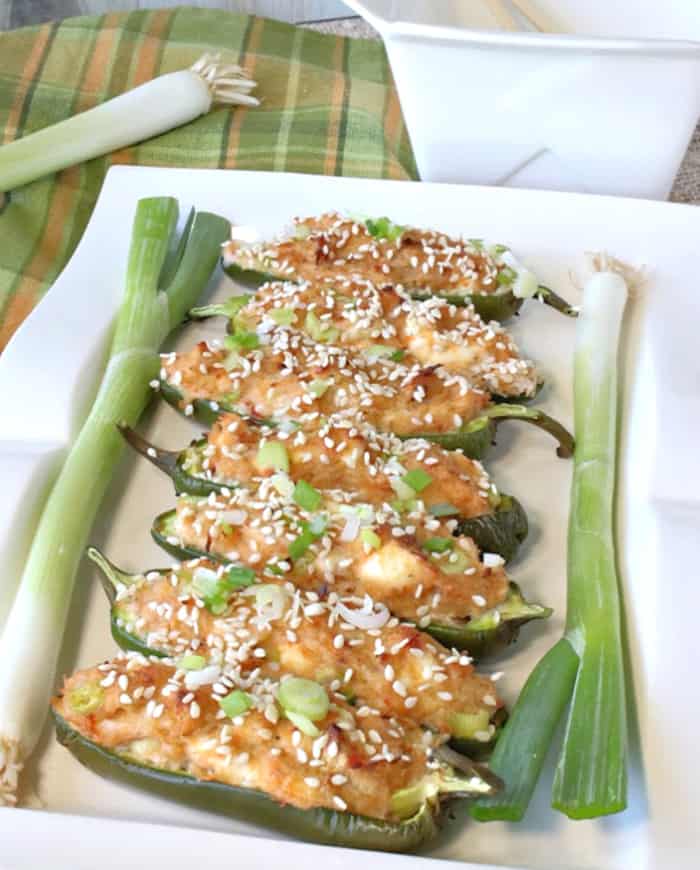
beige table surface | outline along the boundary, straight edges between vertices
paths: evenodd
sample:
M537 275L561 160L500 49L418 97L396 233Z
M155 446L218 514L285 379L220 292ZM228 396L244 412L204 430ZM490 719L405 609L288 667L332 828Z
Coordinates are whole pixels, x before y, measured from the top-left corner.
M208 5L281 18L321 32L333 33L351 37L379 38L378 34L364 21L351 13L350 9L340 0L199 0L182 0L178 2L174 0L125 0L0 0L0 30L13 28L81 14L99 14L109 10L126 10L143 6ZM696 130L675 182L670 199L676 202L700 204L700 125Z

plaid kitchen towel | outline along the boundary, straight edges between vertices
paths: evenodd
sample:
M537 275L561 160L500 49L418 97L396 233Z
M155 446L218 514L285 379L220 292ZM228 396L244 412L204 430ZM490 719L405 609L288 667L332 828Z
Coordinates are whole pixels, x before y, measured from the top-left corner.
M258 109L219 108L183 128L27 185L0 199L0 351L65 265L84 231L108 167L114 164L254 169L387 178L416 178L416 169L383 45L378 42L322 35L272 20L197 8L181 8L68 19L60 22L0 34L0 145L73 115L161 74L189 66L204 52L221 52L240 63L259 84L255 93L264 101Z

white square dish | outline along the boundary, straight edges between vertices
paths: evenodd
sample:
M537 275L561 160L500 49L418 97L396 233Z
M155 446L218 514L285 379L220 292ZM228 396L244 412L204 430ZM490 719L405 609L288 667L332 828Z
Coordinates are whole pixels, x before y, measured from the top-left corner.
M508 243L545 284L575 298L568 271L582 265L582 251L607 249L625 260L654 267L646 288L628 309L623 360L624 400L618 509L618 537L629 641L632 722L629 809L618 817L575 823L549 809L552 757L526 819L520 825L472 823L461 808L426 857L513 867L631 870L696 867L694 822L700 802L700 753L693 723L700 710L698 683L693 674L694 621L700 610L700 593L691 573L700 515L700 477L696 455L700 363L694 349L700 323L700 301L691 291L699 267L700 210L685 206L572 194L265 173L174 169L117 168L110 171L88 229L73 258L44 301L19 330L0 360L0 469L3 483L0 489L0 624L29 542L37 505L98 381L110 321L120 301L133 213L138 197L168 194L179 198L182 215L191 204L257 228L265 238L283 229L293 217L332 209L389 216L398 221ZM58 745L49 728L28 770L28 780L43 800L44 810L0 810L0 867L65 866L144 866L158 859L172 868L191 866L191 854L216 866L269 866L280 861L277 836L238 822L180 806L96 777ZM506 670L501 691L511 704L534 663L562 632L566 595L566 532L571 464L555 457L553 444L544 434L509 428L485 462L499 485L522 499L534 529L511 573L529 597L556 608L549 623L527 626L515 648L483 670ZM151 518L174 502L170 482L142 460L126 455L90 538L120 565L134 570L166 563L148 533ZM571 366L575 323L533 302L511 326L524 353L537 361L548 384L538 404L565 423L571 423ZM97 662L116 650L108 630L108 610L92 568L82 565L60 666L61 673ZM156 444L174 448L185 445L199 428L156 402L140 427ZM285 843L284 864L295 868L317 860L342 869L364 859L356 852ZM220 333L220 324L187 327L171 344L183 348L203 334ZM416 865L415 858L376 854L371 859L380 870ZM212 296L225 297L235 286L219 273L211 285Z
M528 0L520 5L543 32L530 29L501 30L515 4L474 0L348 0L348 4L378 30L386 45L421 179L430 181L502 185L665 199L668 195L700 114L700 10L694 0Z

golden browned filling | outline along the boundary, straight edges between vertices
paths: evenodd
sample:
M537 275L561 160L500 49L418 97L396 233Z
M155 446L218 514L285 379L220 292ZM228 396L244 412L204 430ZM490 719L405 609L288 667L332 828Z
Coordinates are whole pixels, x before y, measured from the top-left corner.
M305 589L317 590L321 584L343 595L366 595L383 602L397 616L418 622L420 626L483 614L503 601L509 588L501 556L487 553L482 562L479 551L471 537L454 536L457 520L432 517L418 501L412 509L401 513L388 504L373 508L344 490L319 491L320 500L309 509L301 506L287 487L285 474L262 480L256 491L243 486L224 494L212 494L207 498L179 497L171 533L174 545L184 545L247 565L268 575L283 575Z
M480 462L468 458L458 451L448 451L433 443L422 439L402 440L388 433L381 433L367 426L358 426L340 417L333 417L318 427L307 427L294 433L251 424L234 414L223 414L213 425L207 436L207 444L201 449L188 453L183 468L193 474L218 482L259 483L262 478L274 476L274 468L261 468L257 458L262 444L271 438L280 439L286 450L290 479L295 482L302 480L321 490L341 488L355 493L358 499L374 504L390 503L396 499L399 482L406 473L416 469L424 470L428 482L420 492L420 499L426 508L450 504L461 517L475 517L491 512L498 498L497 490Z
M201 559L191 561L170 572L153 572L120 589L115 611L120 627L144 640L147 647L177 658L196 653L205 662L223 667L239 681L256 671L263 677L273 679L283 672L317 681L330 691L355 701L356 710L374 708L381 716L397 716L429 727L435 731L488 741L494 731L488 720L501 704L491 680L477 675L468 656L448 650L426 634L362 600L341 598L333 592L322 599L314 592L304 592L283 581L234 589L228 588L228 568Z
M155 662L133 654L78 672L65 679L61 694L52 700L55 711L85 738L124 757L153 767L264 792L279 802L301 808L324 807L385 819L392 818L392 794L421 782L440 766L430 758L430 748L443 740L403 720L355 709L334 692L326 714L314 723L318 736L310 737L285 718L277 701L281 682L251 675L238 686L225 674L210 684L189 687L188 672L167 661ZM232 717L226 714L226 699L234 690L245 694L249 708Z
M378 285L393 284L409 291L421 290L450 293L497 293L503 286L510 287L517 279L518 265L504 246L499 245L486 249L480 241L449 237L446 233L395 225L383 218L376 221L357 221L332 213L296 220L291 238L249 247L232 240L225 248L225 260L242 268L270 272L281 277L335 281L339 275L358 277Z
M532 396L536 390L537 379L533 364L521 358L513 340L496 322L485 324L472 306L458 307L437 296L420 302L389 286L380 289L365 281L340 277L332 283L314 282L294 283L274 282L263 285L236 317L236 324L252 330L267 328L275 323L282 323L304 331L314 339L363 350L370 358L380 356L405 358L404 363L417 362L423 365L441 365L466 377L470 383L492 393L510 396Z
M244 413L263 418L289 418L305 424L319 423L320 419L339 412L350 421L370 424L381 430L403 435L418 435L427 431L432 433L453 432L479 415L489 404L489 394L473 386L464 378L441 367L404 366L384 359L371 361L353 351L312 341L303 335L278 326L265 337L269 343L250 351L229 351L215 344L200 343L187 352L162 355L161 378L181 393L183 412L191 414L193 400L204 399L233 404Z

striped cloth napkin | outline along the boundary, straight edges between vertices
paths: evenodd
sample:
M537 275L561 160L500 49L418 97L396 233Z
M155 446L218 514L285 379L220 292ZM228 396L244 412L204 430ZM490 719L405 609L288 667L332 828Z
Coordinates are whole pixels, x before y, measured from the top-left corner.
M256 93L264 103L257 109L219 109L178 130L28 185L0 198L0 352L67 262L86 227L108 166L115 164L253 169L401 179L418 177L383 45L377 42L322 35L272 20L197 8L183 8L77 18L0 34L0 143L5 143L94 106L157 75L191 65L204 52L220 51L240 63L258 83Z

